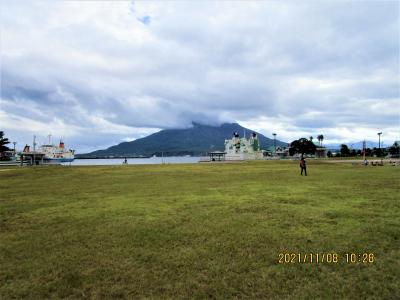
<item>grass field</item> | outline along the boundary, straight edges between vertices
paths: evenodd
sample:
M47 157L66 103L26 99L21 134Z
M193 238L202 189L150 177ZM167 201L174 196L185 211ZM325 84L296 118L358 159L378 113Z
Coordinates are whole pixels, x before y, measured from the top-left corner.
M366 167L344 163L326 163L309 160L308 165L309 177L299 176L298 162L254 162L226 164L160 165L86 167L40 167L5 170L0 170L0 299L21 298L168 298L227 298L328 299L339 298L356 299L363 298L400 299L400 167ZM338 263L317 262L303 262L303 253L338 253ZM345 253L368 254L374 254L373 262L345 263ZM279 253L301 253L301 262L278 263Z

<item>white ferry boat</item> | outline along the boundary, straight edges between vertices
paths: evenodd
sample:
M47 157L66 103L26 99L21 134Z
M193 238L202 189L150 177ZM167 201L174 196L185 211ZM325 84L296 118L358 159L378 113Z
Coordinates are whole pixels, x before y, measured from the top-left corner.
M45 162L50 163L72 162L74 159L74 154L75 150L70 149L66 151L64 143L61 139L59 145L47 144L40 146L38 150L39 151L45 154L43 158Z

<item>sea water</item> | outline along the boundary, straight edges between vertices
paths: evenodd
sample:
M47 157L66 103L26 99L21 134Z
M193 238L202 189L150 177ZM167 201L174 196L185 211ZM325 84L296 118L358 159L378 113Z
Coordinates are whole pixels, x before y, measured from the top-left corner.
M127 164L133 164L131 165L140 164L169 164L192 163L198 163L202 157L182 156L175 156L173 157L162 157L140 158L127 158ZM122 165L124 161L124 158L116 158L112 159L76 159L70 163L62 163L62 165L80 166L87 165Z

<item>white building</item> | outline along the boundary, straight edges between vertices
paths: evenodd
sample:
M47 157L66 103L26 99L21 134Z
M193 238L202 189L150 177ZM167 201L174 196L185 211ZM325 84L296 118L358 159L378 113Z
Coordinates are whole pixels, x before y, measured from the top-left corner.
M263 153L260 149L259 141L256 133L252 133L251 137L249 139L245 138L240 138L239 133L235 132L232 138L233 139L225 140L225 154L226 152L225 159L228 160L248 160L263 159Z

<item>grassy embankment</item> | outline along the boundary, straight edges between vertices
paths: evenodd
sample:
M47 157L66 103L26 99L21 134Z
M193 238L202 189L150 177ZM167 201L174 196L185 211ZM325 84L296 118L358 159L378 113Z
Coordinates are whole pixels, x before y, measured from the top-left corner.
M94 297L207 298L344 298L400 298L400 233L399 166L367 167L309 161L309 177L300 177L297 162L275 162L270 161L232 164L163 165L86 167L40 167L0 171L0 299L16 297L40 298L49 297ZM318 263L300 263L278 264L278 254L287 253L338 253L340 257L338 264ZM343 254L352 253L374 253L374 263L343 263Z

